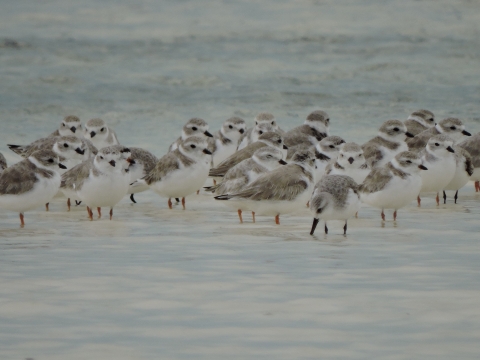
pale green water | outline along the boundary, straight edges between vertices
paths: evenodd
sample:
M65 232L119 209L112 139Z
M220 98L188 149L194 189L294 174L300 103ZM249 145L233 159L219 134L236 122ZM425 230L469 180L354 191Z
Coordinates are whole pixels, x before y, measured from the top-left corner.
M115 210L114 220L87 221L83 206L67 213L63 201L55 201L49 214L40 209L26 214L27 228L18 229L18 215L0 211L0 359L289 359L300 358L349 359L477 359L480 354L480 254L478 242L480 199L471 185L461 191L460 203L434 207L433 199L425 198L421 210L412 205L400 211L396 227L390 220L382 229L378 211L366 208L349 223L349 235L343 238L340 225L330 225L331 235L308 236L311 219L307 211L283 218L279 227L270 218L259 218L257 224L238 225L236 216L203 195L187 198L187 211L167 209L165 200L148 193L138 194L135 207L126 198ZM112 124L124 144L142 146L161 156L187 119L194 116L204 117L215 131L226 117L238 114L250 122L259 111L273 111L283 129L299 125L310 111L322 107L332 116L332 133L360 143L374 135L381 122L390 118L404 119L413 109L428 108L440 118L453 115L462 119L472 133L480 131L480 3L473 1L422 1L388 2L366 1L273 1L253 2L215 1L127 2L3 1L0 14L0 147L10 163L20 160L5 143L27 143L54 130L64 115L76 114L84 120L100 116ZM2 39L15 39L17 47Z

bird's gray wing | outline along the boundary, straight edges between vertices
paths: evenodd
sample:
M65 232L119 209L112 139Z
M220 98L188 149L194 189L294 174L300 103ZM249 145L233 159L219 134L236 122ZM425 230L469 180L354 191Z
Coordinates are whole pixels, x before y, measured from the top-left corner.
M262 142L258 141L238 151L222 162L218 166L214 168L210 169L209 176L214 177L221 177L225 175L229 169L236 165L242 161L251 157L256 150L267 145Z
M365 193L374 193L380 191L385 188L385 187L392 178L393 176L391 172L387 169L383 167L379 168L374 168L367 176L364 181L359 187L359 191Z

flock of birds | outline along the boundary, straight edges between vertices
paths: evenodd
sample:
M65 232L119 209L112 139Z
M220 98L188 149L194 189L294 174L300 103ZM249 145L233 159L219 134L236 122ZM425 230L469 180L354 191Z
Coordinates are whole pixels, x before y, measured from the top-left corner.
M281 130L272 114L264 112L256 115L254 126L247 129L245 121L237 116L226 120L219 131L211 135L207 122L199 118L191 118L183 127L181 135L170 147L168 153L159 159L147 150L121 145L114 131L101 119L91 119L82 127L79 117L67 115L55 132L28 145L7 145L23 159L8 168L4 156L0 153L0 207L18 213L23 228L25 211L44 205L48 212L48 205L55 196L66 196L69 211L73 200L77 205L84 203L91 221L95 207L101 218L101 207L108 207L112 219L114 206L129 193L133 203L135 193L150 189L167 198L169 209L173 206L172 199L185 205L185 197L199 191L210 176L214 185L203 188L213 194L215 199L237 211L241 223L243 211L251 211L254 223L256 215L274 216L276 224L280 224L280 215L295 212L307 205L314 217L310 233L312 236L320 219L325 221L324 233L328 233L327 220L345 220L344 235L347 230L347 220L357 214L362 202L381 210L381 217L385 221L385 209L393 209L393 220L397 219L397 211L417 198L419 207L423 193L436 193L437 206L441 190L445 203L447 190L455 190L455 203L459 190L471 180L475 182L475 190L480 192L480 133L471 135L458 118L448 118L436 123L433 113L427 110L419 110L412 113L406 121L388 120L379 128L378 135L362 145L329 135L330 118L326 112L318 110L307 115L304 124L287 131Z

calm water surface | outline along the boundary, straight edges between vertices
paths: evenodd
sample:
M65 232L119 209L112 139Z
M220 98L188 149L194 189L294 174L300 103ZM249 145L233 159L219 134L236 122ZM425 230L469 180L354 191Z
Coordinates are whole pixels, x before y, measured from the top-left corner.
M308 236L311 219L307 211L282 218L282 226L275 226L272 218L258 218L258 224L238 224L236 214L227 211L205 195L187 197L187 211L167 209L166 200L148 193L138 194L136 206L126 198L115 209L114 220L87 221L85 209L80 206L67 213L63 200L56 200L47 214L41 209L26 214L27 227L19 230L17 214L0 211L0 359L348 359L477 359L480 355L480 253L479 242L480 198L470 185L461 191L459 205L450 202L436 209L433 198L425 198L420 209L413 204L400 211L398 224L388 221L382 227L378 210L365 207L349 224L349 235L341 235L341 224L330 224L331 235ZM256 112L273 112L284 129L298 125L313 109L324 108L332 118L332 133L360 143L375 135L380 123L389 118L403 119L414 110L427 107L439 117L456 116L463 120L471 132L480 132L480 3L473 1L253 1L38 1L2 1L0 17L0 150L12 164L20 159L7 148L6 143L27 143L53 131L65 115L76 114L83 120L100 116L114 126L122 144L144 147L161 156L187 119L194 116L205 118L215 131L228 116L237 115L252 123Z

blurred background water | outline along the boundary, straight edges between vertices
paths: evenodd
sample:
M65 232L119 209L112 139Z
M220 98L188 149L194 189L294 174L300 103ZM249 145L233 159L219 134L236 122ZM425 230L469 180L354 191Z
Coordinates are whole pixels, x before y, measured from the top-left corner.
M114 221L87 222L83 207L66 214L63 202L54 203L50 214L40 210L26 214L27 227L19 231L17 214L0 212L0 359L139 359L286 358L477 359L480 353L480 297L478 233L479 199L470 186L461 192L460 205L446 204L437 209L429 198L421 210L411 206L400 212L400 222L381 227L377 210L364 209L359 220L352 220L347 238L338 226L330 236L307 236L311 220L308 212L286 217L277 228L269 218L255 224L237 225L236 214L227 213L206 196L187 199L188 211L166 210L165 200L147 193L137 195L140 203L132 207L127 198L116 208ZM373 1L300 0L296 1L112 1L2 1L0 7L0 150L12 164L20 159L8 150L6 143L27 143L53 131L65 115L76 114L84 121L99 116L113 126L122 144L141 146L161 156L190 117L203 117L214 131L230 116L239 115L251 124L258 111L271 111L285 130L302 123L308 112L321 108L331 115L332 133L360 143L373 136L384 119L405 119L409 113L422 107L433 111L437 117L458 116L472 133L480 131L480 3L476 1Z

